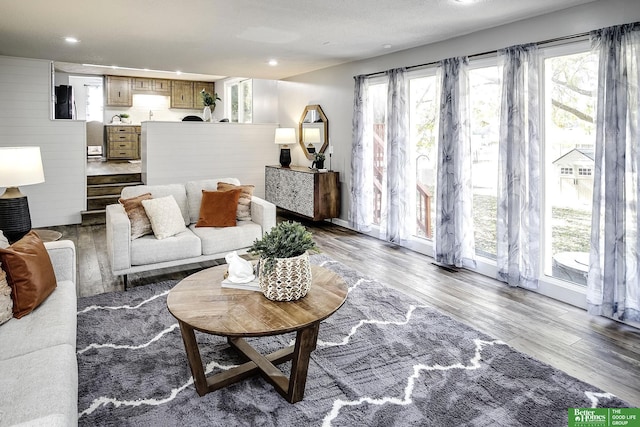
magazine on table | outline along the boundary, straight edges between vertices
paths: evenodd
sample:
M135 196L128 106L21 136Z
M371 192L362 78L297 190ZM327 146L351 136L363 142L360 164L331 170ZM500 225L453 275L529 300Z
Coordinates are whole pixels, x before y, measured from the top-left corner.
M242 289L244 290L261 291L258 278L256 278L250 282L244 283L236 283L229 280L225 278L221 283L222 288Z

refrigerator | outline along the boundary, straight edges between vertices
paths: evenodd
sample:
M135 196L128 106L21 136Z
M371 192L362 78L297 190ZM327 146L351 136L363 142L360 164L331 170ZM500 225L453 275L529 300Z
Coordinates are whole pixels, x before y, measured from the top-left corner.
M74 113L73 87L69 85L60 85L55 87L55 119L74 119Z

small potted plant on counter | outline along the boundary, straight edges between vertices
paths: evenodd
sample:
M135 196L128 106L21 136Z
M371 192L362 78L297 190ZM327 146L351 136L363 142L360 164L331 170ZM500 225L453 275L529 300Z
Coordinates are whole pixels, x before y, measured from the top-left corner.
M286 221L280 223L260 239L255 241L249 252L260 257L259 262L259 284L264 295L269 299L277 301L292 301L304 297L310 288L312 279L308 251L319 251L310 232L299 223Z
M324 162L326 157L324 153L322 153L318 152L314 154L314 160L312 164L312 168L314 168L318 170L323 169L324 169Z
M221 101L221 99L216 92L212 95L203 89L201 92L202 99L204 104L203 119L205 121L211 121L213 111L215 110L216 104L217 101Z

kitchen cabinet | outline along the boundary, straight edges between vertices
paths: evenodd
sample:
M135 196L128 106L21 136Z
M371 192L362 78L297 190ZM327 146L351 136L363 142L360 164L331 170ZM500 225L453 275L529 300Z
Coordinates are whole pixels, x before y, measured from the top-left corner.
M193 95L194 89L194 82L190 81L181 81L173 80L171 87L171 108L185 108L192 109L194 104L194 99Z
M152 84L153 80L152 79L144 78L137 78L137 77L133 79L133 90L136 92L151 92L153 89Z
M171 96L171 81L164 79L158 79L135 77L137 78L133 78L133 92L136 93L148 94L157 95L164 95Z
M105 126L106 131L107 151L107 158L110 160L114 159L121 160L132 160L140 158L140 140L141 126Z
M265 171L265 199L284 209L309 218L315 221L338 217L340 213L340 185L338 172L319 172L303 167L293 166L286 168L279 166L266 166Z
M193 107L196 109L200 109L204 108L204 105L201 93L202 89L214 96L215 90L215 84L212 82L194 82L193 87L193 103L194 101Z
M132 80L130 77L112 76L106 76L106 106L121 106L132 107Z
M170 95L171 93L171 82L170 80L160 79L153 79L153 91L158 94L166 95Z

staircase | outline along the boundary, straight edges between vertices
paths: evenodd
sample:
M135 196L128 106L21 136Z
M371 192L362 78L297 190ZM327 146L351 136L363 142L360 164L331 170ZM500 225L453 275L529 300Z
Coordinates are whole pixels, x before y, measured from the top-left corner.
M142 184L140 173L125 173L123 174L115 174L87 176L87 210L82 212L82 225L93 225L105 223L105 207L110 204L118 203L122 188L129 186Z

